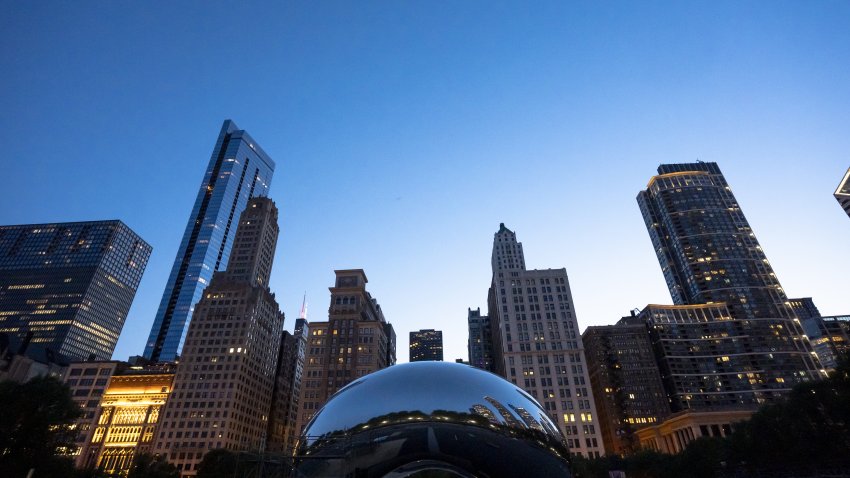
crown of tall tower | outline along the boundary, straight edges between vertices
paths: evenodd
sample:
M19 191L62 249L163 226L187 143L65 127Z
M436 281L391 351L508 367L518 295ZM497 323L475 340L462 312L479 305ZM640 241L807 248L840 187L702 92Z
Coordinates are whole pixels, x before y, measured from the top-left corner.
M270 276L279 229L277 221L278 217L278 210L272 200L267 197L255 197L250 200L245 210L241 215L231 251L229 264L224 274L229 280L249 282L253 285L268 288Z
M491 265L494 272L498 270L525 270L525 264L523 251L521 243L517 241L515 233L506 227L504 223L500 223L500 228L494 235L493 249L491 259Z

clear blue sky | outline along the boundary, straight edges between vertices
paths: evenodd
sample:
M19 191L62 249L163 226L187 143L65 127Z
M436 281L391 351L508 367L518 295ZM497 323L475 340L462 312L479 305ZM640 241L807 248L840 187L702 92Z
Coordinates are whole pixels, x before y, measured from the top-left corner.
M334 268L365 268L372 292L397 330L400 361L407 361L408 331L423 328L443 329L447 359L466 357L466 307L486 307L492 237L501 221L518 233L530 268L568 268L580 326L612 323L633 308L671 300L634 198L661 162L718 161L789 296L812 296L824 314L849 313L850 221L831 195L850 162L850 2L797 2L478 2L249 2L9 1L0 17L0 133L3 146L0 180L0 224L120 218L155 247L114 356L140 355L221 122L230 117L250 133L278 163L270 194L281 209L281 229L272 281L290 330L306 290L312 319L325 318Z

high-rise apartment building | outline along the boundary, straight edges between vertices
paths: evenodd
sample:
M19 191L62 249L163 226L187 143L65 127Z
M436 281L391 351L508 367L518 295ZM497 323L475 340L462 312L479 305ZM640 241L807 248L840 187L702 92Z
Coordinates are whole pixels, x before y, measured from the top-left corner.
M659 165L658 175L650 180L646 190L640 192L637 199L674 303L678 305L721 304L728 308L728 314L714 309L704 317L707 321L733 319L736 333L747 335L750 346L739 351L740 368L729 369L730 373L752 374L753 387L759 399L781 395L800 382L821 377L820 367L798 319L750 226L717 164L701 163Z
M587 327L582 335L593 394L599 416L598 421L607 453L624 454L635 452L641 447L635 431L648 425L658 423L670 414L670 409L646 324L641 319L632 316L623 318L615 325Z
M478 307L475 311L468 307L468 350L469 364L475 367L492 372L494 370L493 365L492 342L492 332L490 326L490 320L488 316L482 316Z
M205 173L179 248L144 351L144 356L153 361L172 361L180 354L189 322L195 307L216 271L222 270L228 265L239 215L245 208L250 198L267 195L276 164L244 130L240 130L232 120L225 120Z
M754 410L764 401L781 396L789 391L788 376L796 376L782 366L784 353L775 347L776 335L765 337L751 327L751 320L734 316L724 303L687 305L647 305L638 317L648 328L671 407L672 412L743 409ZM781 333L781 329L774 328L775 332Z
M601 456L604 452L581 336L579 332L566 270L562 269L526 270L523 250L514 233L501 224L499 231L495 233L491 261L493 273L488 300L492 334L495 371L536 398L561 429L572 452L589 457Z
M106 360L111 358L152 249L147 243L121 221L103 221L7 226L0 226L0 334L6 334L9 348L25 349L28 356L39 357L58 355L77 360L95 359Z
M443 361L443 350L442 331L431 329L422 329L422 330L410 332L409 347L409 362L424 361Z
M850 216L850 169L848 169L839 185L834 194L834 196L846 213Z
M328 322L310 322L308 339L301 385L300 409L297 428L299 434L312 417L336 391L358 378L394 364L395 353L392 327L386 320L379 304L366 289L367 278L363 269L335 270L335 286L329 288L331 295Z
M229 263L225 271L214 274L194 312L188 331L185 348L176 373L174 388L160 421L153 452L164 456L179 468L183 477L194 476L204 454L211 449L222 448L235 451L265 451L284 316L268 286L278 233L278 211L271 199L260 197L250 200L239 220Z

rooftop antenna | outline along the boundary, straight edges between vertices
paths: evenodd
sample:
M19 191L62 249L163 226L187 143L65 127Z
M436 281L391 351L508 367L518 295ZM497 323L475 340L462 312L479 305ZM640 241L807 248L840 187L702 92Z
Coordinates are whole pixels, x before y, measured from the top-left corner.
M307 316L307 309L306 296L306 292L305 290L302 302L302 306L300 311L299 318L304 319L306 320Z

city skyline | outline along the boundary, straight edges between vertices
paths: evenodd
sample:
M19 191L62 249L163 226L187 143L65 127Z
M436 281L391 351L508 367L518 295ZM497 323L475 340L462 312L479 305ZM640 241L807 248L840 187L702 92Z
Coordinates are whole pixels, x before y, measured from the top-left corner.
M848 313L841 273L850 263L845 246L850 223L832 195L847 169L850 39L839 20L848 6L718 6L716 10L680 5L665 10L624 5L592 12L576 6L542 5L533 11L505 5L486 11L470 4L441 11L411 4L390 15L374 5L283 9L264 18L247 8L236 24L257 23L225 48L234 57L233 79L217 76L223 52L202 48L184 64L184 49L145 54L153 34L175 45L196 45L226 24L217 7L194 23L174 27L193 10L179 5L168 15L107 6L93 16L91 6L12 7L2 38L22 47L0 60L5 72L3 135L9 149L0 195L5 204L0 225L120 218L154 247L114 356L141 355L197 190L197 177L210 155L210 136L224 118L231 118L259 139L279 166L269 196L281 205L281 238L270 285L286 313L295 318L305 289L313 320L326 321L327 282L333 270L358 267L369 271L370 286L396 328L400 363L407 360L407 332L424 328L444 330L445 360L467 357L465 310L485 307L491 232L503 221L534 246L528 267L566 267L581 327L613 324L630 308L671 301L634 199L657 164L715 160L723 170L789 297L811 297L825 316ZM514 188L509 200L494 202L489 194L496 184ZM428 308L413 307L422 296L434 298ZM68 69L66 59L78 56L80 65Z

